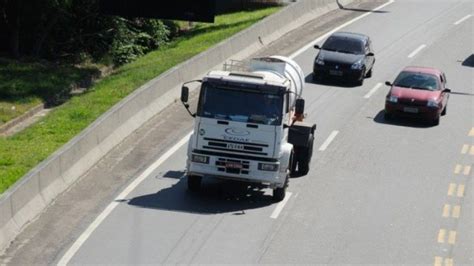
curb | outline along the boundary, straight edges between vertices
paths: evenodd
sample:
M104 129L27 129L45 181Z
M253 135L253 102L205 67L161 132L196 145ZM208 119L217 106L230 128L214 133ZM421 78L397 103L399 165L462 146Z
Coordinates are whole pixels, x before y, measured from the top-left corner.
M40 104L36 106L29 110L25 113L11 120L0 126L0 137L4 134L9 130L15 126L21 123L27 119L35 115L44 109L44 104Z

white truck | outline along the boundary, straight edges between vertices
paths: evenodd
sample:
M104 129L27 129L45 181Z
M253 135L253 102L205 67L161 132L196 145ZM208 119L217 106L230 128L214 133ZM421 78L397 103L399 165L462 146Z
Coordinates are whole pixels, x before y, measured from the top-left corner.
M314 135L317 125L304 123L304 101L301 97L304 84L304 75L298 64L289 58L280 55L251 59L248 64L240 67L239 71L232 69L225 69L221 71L211 71L201 80L196 81L201 83L196 114L190 111L188 101L189 89L186 85L192 81L182 84L181 100L189 113L195 118L194 132L191 136L188 144L186 169L188 190L195 191L200 189L202 177L206 176L252 182L268 185L273 191L273 198L277 201L284 199L290 175L297 173L301 175L307 174L312 155Z

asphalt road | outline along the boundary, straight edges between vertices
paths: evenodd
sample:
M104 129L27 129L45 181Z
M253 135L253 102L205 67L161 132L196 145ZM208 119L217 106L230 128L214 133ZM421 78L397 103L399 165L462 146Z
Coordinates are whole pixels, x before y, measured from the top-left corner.
M346 26L341 30L365 33L372 38L377 60L373 76L360 87L335 83L315 84L310 82L312 65L316 50L309 48L294 57L307 75L308 82L304 91L308 121L318 124L311 170L307 176L291 179L286 200L278 205L271 200L271 190L234 183L205 180L201 193L191 194L186 191L186 180L183 176L185 161L186 145L175 145L176 151L164 154L161 160L148 162L134 174L141 182L131 183L129 194L122 192L127 186L118 187L107 202L103 201L99 212L77 223L69 233L69 239L58 236L61 245L43 261L49 263L68 262L72 264L172 264L176 263L223 264L278 264L393 264L474 265L472 184L474 147L474 2L463 0L397 0L390 5ZM447 115L441 118L440 126L430 126L411 119L398 119L388 122L383 119L384 99L389 87L377 85L393 78L406 65L429 66L444 69L451 91ZM9 263L22 263L21 257L28 254L18 242ZM290 54L301 48L302 43L293 43L289 34L284 51ZM368 13L361 7L339 11L338 16L344 17L343 12L350 12L353 17ZM330 27L314 26L314 30L323 33L345 22L348 18ZM191 126L189 119L180 126L180 139Z

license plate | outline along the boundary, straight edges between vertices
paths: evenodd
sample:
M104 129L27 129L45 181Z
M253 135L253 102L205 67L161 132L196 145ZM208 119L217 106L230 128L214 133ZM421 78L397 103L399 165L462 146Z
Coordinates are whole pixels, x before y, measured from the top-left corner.
M226 162L225 167L226 165L226 169L227 168L242 169L242 165L241 163L233 162Z
M404 107L403 111L409 113L418 113L418 108L410 107Z
M244 145L240 144L231 143L227 143L227 146L225 146L229 149L240 150L244 150Z
M329 71L330 75L338 76L342 76L343 74L343 72L339 70L331 70Z

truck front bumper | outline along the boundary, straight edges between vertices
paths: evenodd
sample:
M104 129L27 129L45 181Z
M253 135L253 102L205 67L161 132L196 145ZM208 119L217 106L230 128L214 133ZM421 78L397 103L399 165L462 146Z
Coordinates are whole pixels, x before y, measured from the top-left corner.
M271 159L259 160L244 158L238 158L227 156L205 155L201 153L193 151L187 161L187 174L190 175L207 176L224 179L228 179L255 183L266 184L273 188L283 186L287 175L287 169L280 169L280 162L276 159ZM262 168L271 168L274 167L275 171L267 170L262 170ZM198 163L196 158L198 158Z

